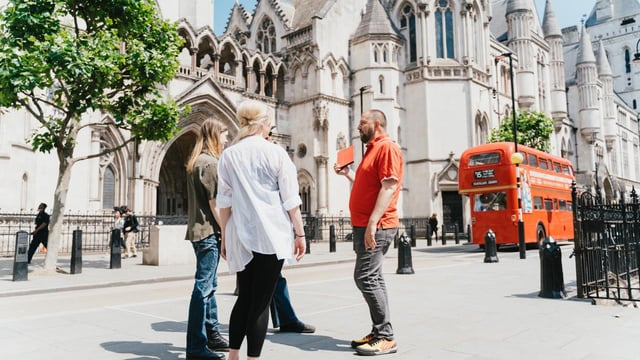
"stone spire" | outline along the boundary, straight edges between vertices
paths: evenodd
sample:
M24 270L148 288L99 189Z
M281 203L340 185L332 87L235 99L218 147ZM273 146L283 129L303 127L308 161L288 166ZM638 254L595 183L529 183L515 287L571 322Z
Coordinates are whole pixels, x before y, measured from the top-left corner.
M551 3L551 0L546 0L544 16L543 23L543 30L545 37L551 36L553 35L562 36L562 33L558 23L556 15Z
M578 51L577 59L576 64L587 63L595 63L596 61L593 50L590 37L584 25L582 29L582 34Z
M605 76L613 76L612 70L611 69L610 64L607 58L605 49L602 40L600 40L599 43L598 57L597 59L598 73L600 77Z
M367 4L366 9L358 26L353 37L355 39L365 36L376 34L376 35L383 34L387 34L398 35L398 32L394 28L383 6L379 0L369 0Z

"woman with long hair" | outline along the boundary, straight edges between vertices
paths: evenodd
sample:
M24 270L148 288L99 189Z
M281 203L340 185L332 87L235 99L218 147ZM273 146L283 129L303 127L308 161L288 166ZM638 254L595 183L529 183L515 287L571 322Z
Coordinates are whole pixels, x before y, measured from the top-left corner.
M185 239L191 241L196 258L196 269L194 285L190 300L187 331L186 359L224 359L224 356L213 351L229 351L228 342L220 335L217 308L217 303L214 295L217 288L217 271L220 254L221 231L219 214L216 208L216 197L218 186L217 166L220 155L227 141L228 130L220 121L209 118L202 123L194 148L186 164L188 201L188 224Z
M229 328L230 351L228 360L238 360L240 347L246 336L248 359L258 359L262 350L268 324L268 310L283 263L294 258L299 261L305 253L304 229L299 207L301 203L298 186L296 168L286 152L282 147L267 140L272 120L266 105L250 99L239 105L236 116L241 127L232 145L223 152L218 166L219 184L217 199L222 229L222 256L227 260L229 271L237 273L238 285L238 297L231 313Z

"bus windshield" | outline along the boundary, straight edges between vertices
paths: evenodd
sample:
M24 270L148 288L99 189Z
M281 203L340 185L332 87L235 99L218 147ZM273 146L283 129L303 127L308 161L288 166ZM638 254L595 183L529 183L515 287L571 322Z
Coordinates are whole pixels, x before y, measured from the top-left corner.
M486 193L479 193L474 195L474 211L479 212L490 211L494 211L505 210L507 206L507 194L504 192L488 192Z

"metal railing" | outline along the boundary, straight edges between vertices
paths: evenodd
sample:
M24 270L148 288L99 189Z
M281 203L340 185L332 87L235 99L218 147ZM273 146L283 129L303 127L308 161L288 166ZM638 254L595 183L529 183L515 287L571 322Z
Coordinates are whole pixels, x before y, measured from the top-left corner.
M93 252L100 253L109 251L110 232L113 228L114 220L113 216L108 214L88 214L70 213L65 215L62 234L59 245L59 255L66 255L71 254L73 230L82 230L82 247L84 252ZM30 233L34 228L35 213L0 213L0 257L14 256L15 248L16 233L21 230ZM150 229L151 225L157 221L155 216L136 216L141 230L133 235L136 248L140 249L148 246Z
M596 185L596 193L586 192L578 195L574 184L573 191L574 215L576 270L578 297L620 300L640 300L640 292L638 266L640 262L640 207L635 189L631 192L632 203L625 203L624 192L617 203L605 203L600 194L600 189Z

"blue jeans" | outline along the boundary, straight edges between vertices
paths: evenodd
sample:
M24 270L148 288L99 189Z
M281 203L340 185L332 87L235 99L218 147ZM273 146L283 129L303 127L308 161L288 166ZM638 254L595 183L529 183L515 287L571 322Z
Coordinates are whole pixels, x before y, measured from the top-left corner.
M296 325L300 322L292 306L290 299L286 280L280 272L274 293L272 303L272 319L274 327L278 327L282 325Z
M354 249L356 253L356 261L354 271L354 279L357 286L361 292L368 306L372 323L372 333L377 338L382 338L393 339L393 330L390 321L389 306L386 286L382 272L382 268L384 257L398 230L397 228L387 229L378 229L375 234L376 246L374 249L365 250L364 237L366 228L362 227L353 227L353 233Z
M206 238L192 243L196 257L196 266L195 281L190 301L189 308L187 331L187 340L186 353L195 355L207 353L207 330L212 331L219 331L219 326L216 300L214 295L217 288L217 271L220 255L219 251L220 247L220 242L214 233Z

